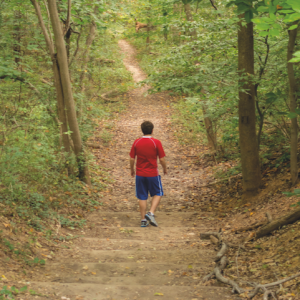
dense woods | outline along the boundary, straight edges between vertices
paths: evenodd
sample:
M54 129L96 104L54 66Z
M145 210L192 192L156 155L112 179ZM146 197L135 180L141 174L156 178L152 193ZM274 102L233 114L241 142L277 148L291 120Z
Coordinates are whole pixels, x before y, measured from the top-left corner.
M297 111L298 69L295 55L300 50L297 46L297 35L299 19L299 4L295 1L230 1L217 4L213 1L172 1L168 4L150 0L145 6L132 6L136 10L135 17L139 15L139 21L151 24L156 29L139 34L145 36L145 42L153 40L148 47L149 54L159 55L158 59L152 59L153 67L148 80L154 91L169 90L184 94L186 98L186 106L190 113L194 114L192 123L195 130L206 132L208 144L213 152L222 156L240 155L243 178L243 188L247 195L255 194L261 185L261 168L275 152L289 148L290 152L284 150L285 154L275 167L281 167L283 162L291 165L291 181L293 185L297 182ZM142 44L141 38L135 42ZM151 17L148 11L151 6Z
M122 104L114 108L104 103L99 94L110 91L117 81L121 83L117 92L122 93L131 82L130 75L123 67L121 60L112 59L118 51L114 40L113 29L108 32L106 24L112 17L105 14L105 4L101 2L71 1L43 1L1 1L1 64L0 68L1 106L1 135L0 139L1 155L0 161L1 167L1 198L4 204L17 205L17 214L29 220L33 226L40 228L43 216L54 213L57 208L69 201L66 193L82 193L85 187L80 180L96 190L103 188L102 177L90 175L103 172L93 163L93 158L86 149L85 143L97 124L97 119L109 117L111 113L122 109ZM51 202L52 197L58 199ZM80 205L89 205L88 202Z
M209 158L214 164L231 162L225 172L215 169L216 182L231 183L231 179L241 178L233 192L228 192L229 198L240 197L244 205L259 203L259 194L267 185L268 176L287 174L285 190L278 191L292 197L299 194L299 150L300 44L300 0L229 0L223 1L209 0L95 0L0 0L0 214L16 223L25 224L38 232L49 232L49 226L56 225L72 228L83 226L86 222L82 212L93 211L103 205L102 195L111 181L110 172L101 165L101 155L91 152L93 148L106 148L113 136L114 124L101 128L100 133L92 142L91 138L102 120L114 119L122 111L127 109L125 94L134 87L130 72L124 67L117 40L126 39L137 49L138 61L148 77L139 85L149 85L149 94L165 93L175 98L172 104L173 133L182 145L205 145L208 150L203 157L202 153L194 153L198 158ZM258 223L263 227L258 233L257 238L300 219L297 207L291 222L289 214L281 219ZM213 234L219 238L218 245L223 243L218 234Z

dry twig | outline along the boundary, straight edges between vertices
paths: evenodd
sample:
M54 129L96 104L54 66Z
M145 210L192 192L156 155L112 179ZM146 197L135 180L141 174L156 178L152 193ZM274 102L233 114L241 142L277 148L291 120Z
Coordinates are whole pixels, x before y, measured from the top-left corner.
M291 280L296 278L300 276L300 273L298 273L285 279L280 280L275 282L262 285L260 284L256 285L256 286L252 293L248 295L251 300L260 290L267 291L267 288L279 285L283 283Z

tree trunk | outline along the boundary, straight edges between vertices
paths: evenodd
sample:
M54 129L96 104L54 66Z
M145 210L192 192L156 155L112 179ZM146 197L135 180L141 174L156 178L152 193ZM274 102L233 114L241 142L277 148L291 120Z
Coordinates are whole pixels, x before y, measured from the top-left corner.
M189 3L185 4L184 5L184 9L186 16L187 21L189 22L193 22L193 18L190 5ZM196 39L197 34L195 29L192 29L189 34L189 35L193 37L193 39ZM190 26L187 28L190 29Z
M89 55L90 48L95 38L96 34L96 25L94 21L91 22L89 34L86 41L86 48L82 56L83 58L83 63L81 68L82 72L80 77L81 91L85 90L84 89L83 80L84 80L88 62L90 58Z
M54 80L56 92L57 102L58 115L60 123L60 128L61 136L62 142L63 140L64 151L68 153L71 151L70 143L68 134L64 134L68 132L67 121L65 111L64 99L63 94L58 66L56 58L54 51L54 47L49 30L49 35L45 25L43 20L39 4L36 0L30 0L35 8L45 39L51 57L52 63L52 67L54 75ZM69 168L69 172L71 171Z
M255 103L255 89L252 76L254 73L254 51L253 28L253 22L249 23L244 27L241 22L245 22L244 15L240 15L240 19L238 35L238 68L240 77L239 82L240 89L241 88L247 92L239 91L239 137L241 156L243 183L243 188L246 196L250 196L257 193L258 189L261 184L261 178L259 158L256 130ZM247 79L243 78L247 75Z
M213 128L213 123L209 117L205 115L204 120L206 131L208 143L208 146L211 151L216 151L217 143L216 139L216 135ZM202 106L203 114L206 115L207 111L207 109L205 105L203 103Z
M297 116L291 119L291 124L290 155L290 169L292 185L294 186L298 180L298 172L297 153L298 131ZM295 113L295 109L297 108L297 84L294 71L293 64L288 62L287 67L289 82L289 89L290 111L291 113ZM289 38L287 56L287 61L293 58L294 49L297 36L298 27L295 29L289 31Z
M83 63L81 69L82 70L80 78L81 92L82 93L84 92L85 86L84 81L86 73L87 66L90 58L89 55L90 48L95 38L96 34L96 25L94 21L91 22L89 34L86 41L86 48L83 54ZM82 113L83 102L81 98L80 107L77 113L78 120L79 119L80 120Z
M20 21L22 17L21 11L19 10L15 11L14 10L14 15L13 38L14 42L13 43L13 52L15 56L15 63L19 65L19 64L21 60L20 55L21 57L21 30Z
M215 151L217 147L216 135L213 129L213 123L210 117L206 116L204 119L206 130L208 142L208 147L209 147L211 151ZM184 4L184 8L186 15L187 21L192 22L193 20L190 4L186 3L188 4ZM190 34L192 35L195 40L197 38L197 34L195 29L193 29ZM207 109L205 104L202 104L202 106L203 114L206 115Z
M59 18L56 4L56 0L47 0L50 16L51 21L54 34L57 53L57 59L59 67L60 76L67 115L68 123L71 131L72 131L71 135L73 142L74 146L74 150L77 160L79 171L79 178L85 182L90 185L91 183L88 168L86 164L85 159L82 142L76 115L75 103L74 102L70 78L69 73L68 62L65 44L61 24Z
M69 61L70 57L71 40L71 33L72 35L71 27L69 27L68 31L67 31L65 36L66 44L66 49L68 61Z

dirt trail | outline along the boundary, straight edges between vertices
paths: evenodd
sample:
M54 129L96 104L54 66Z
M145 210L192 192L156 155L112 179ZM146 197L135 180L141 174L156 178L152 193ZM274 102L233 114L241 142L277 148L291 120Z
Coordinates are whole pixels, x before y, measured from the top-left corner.
M65 245L68 246L52 262L47 264L43 276L34 279L33 287L43 288L45 294L57 295L52 299L85 299L146 300L150 299L187 300L207 299L208 300L233 299L229 287L203 286L200 279L213 268L214 248L208 243L199 240L199 232L216 229L208 219L210 214L195 210L189 198L193 186L198 184L202 169L193 165L186 155L193 149L180 148L173 134L170 124L170 112L168 95L162 94L144 96L148 87L139 87L130 92L128 98L128 109L115 120L111 120L114 124L114 140L109 148L94 151L99 158L98 163L107 167L114 180L111 189L103 199L104 204L100 211L92 213L89 218L90 227L79 233L84 236ZM141 135L140 124L145 120L151 120L155 125L154 136L162 141L167 156L169 175L162 177L165 195L156 214L159 227L141 228L137 201L134 191L134 179L129 176L129 150L134 140ZM126 41L120 40L119 45L125 56L124 62L127 68L132 72L134 80L138 82L146 78L135 60L135 51Z

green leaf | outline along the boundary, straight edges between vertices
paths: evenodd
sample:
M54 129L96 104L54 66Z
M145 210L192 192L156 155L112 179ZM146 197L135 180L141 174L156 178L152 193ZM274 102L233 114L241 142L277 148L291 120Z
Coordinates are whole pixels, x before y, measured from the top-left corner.
M273 14L277 11L277 7L273 5L270 5L268 11L269 9L269 13L271 14Z
M300 13L296 13L288 15L287 15L284 20L285 23L289 23L294 22L300 19Z
M274 37L275 36L279 36L280 34L279 30L275 29L270 29L269 33L271 37L272 35Z
M294 58L290 60L289 63L295 63L300 62L300 58Z
M294 11L292 10L280 10L280 13L289 14L290 13L294 13Z
M23 286L25 287L20 288L20 292L25 292L27 290L27 286Z
M282 29L280 25L276 23L274 23L273 26L274 30L275 29L281 30Z
M256 29L261 30L267 30L272 26L270 24L262 23L261 24L257 24L256 27Z
M247 10L249 11L246 11L245 16L245 20L246 18L247 23L250 23L252 18L253 18L253 12L251 10Z
M258 12L268 12L268 7L263 6L259 6L257 9Z
M296 12L300 12L300 4L299 0L287 0L287 2Z
M270 13L270 19L274 21L276 21L276 17L274 13Z
M261 31L260 33L259 31L259 36L264 37L265 37L270 33L267 31Z
M290 26L288 30L293 30L297 28L299 26L295 24L296 25L292 25L291 28Z
M241 13L249 11L251 7L250 6L243 3L239 3L241 4L238 4L238 13Z

